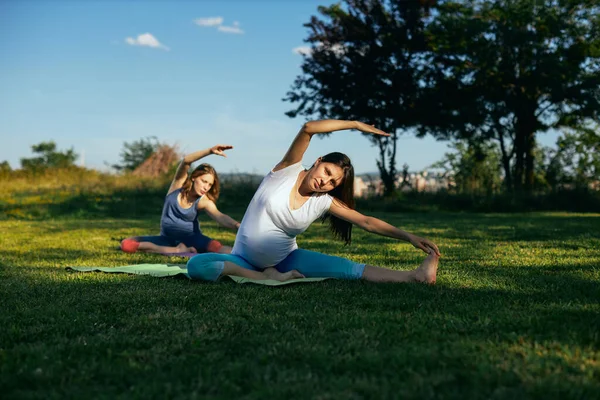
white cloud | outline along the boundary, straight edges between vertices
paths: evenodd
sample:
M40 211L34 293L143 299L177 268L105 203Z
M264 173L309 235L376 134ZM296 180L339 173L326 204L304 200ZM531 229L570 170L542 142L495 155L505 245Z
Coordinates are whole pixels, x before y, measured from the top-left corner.
M312 48L308 46L299 46L292 49L292 52L296 54L310 56L312 53Z
M207 27L215 27L216 25L218 31L225 33L238 34L244 34L244 31L239 27L239 22L235 21L233 22L232 26L226 26L222 25L224 20L223 17L208 17L204 18L198 18L194 20L194 23L200 26Z
M217 29L222 32L226 33L239 34L244 34L244 32L239 26L239 22L235 21L232 26L227 26L219 25Z
M292 49L293 53L306 56L311 57L313 52L313 48L306 46L299 46ZM335 44L330 47L330 49L335 55L339 57L343 56L346 51L345 47L340 44ZM323 43L316 43L315 46L317 49L323 47Z
M168 47L160 43L152 34L148 33L144 33L137 36L137 38L127 37L125 40L126 43L133 46L143 46L162 49L167 51L171 50Z
M195 23L200 26L208 26L206 27L214 26L218 26L222 24L223 22L223 18L221 17L209 17L205 18L199 18L194 20L194 24Z

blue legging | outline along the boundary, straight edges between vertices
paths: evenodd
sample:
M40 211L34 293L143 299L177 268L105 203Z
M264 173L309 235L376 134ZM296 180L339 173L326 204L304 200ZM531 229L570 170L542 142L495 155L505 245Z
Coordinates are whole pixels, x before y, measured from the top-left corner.
M184 243L187 247L191 246L195 248L199 254L210 251L217 251L213 248L218 248L222 247L220 243L201 233L194 233L196 234L176 238L162 235L158 236L138 236L130 238L138 242L149 242L159 246L169 246L173 247L178 245L180 243ZM217 242L215 243L211 244L211 242Z
M278 271L284 273L295 269L301 273L306 277L329 277L341 279L361 279L366 264L356 263L347 259L302 249L297 249L291 253L281 262L275 266ZM187 266L188 275L193 279L212 281L216 281L220 276L224 268L224 262L229 261L243 268L256 271L262 270L250 264L243 258L237 255L213 253L206 253L194 256L188 261Z

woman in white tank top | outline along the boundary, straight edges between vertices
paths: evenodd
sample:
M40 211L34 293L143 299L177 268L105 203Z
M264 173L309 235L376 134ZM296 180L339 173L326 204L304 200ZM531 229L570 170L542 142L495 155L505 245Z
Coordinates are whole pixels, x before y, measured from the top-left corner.
M268 279L285 280L302 277L333 277L345 279L362 279L379 282L421 282L431 284L435 283L440 252L433 242L401 230L379 219L361 214L355 210L353 194L354 170L348 157L341 153L331 153L316 160L310 169L306 170L301 166L301 161L313 135L348 129L356 129L366 133L385 136L390 134L358 121L322 120L305 123L281 161L266 175L250 203L243 219L231 254L203 254L193 257L188 263L188 274L193 278L213 281L224 275L233 275L256 279ZM419 267L410 271L400 271L356 263L349 260L300 249L296 245L296 236L305 231L316 218L328 220L333 235L348 244L351 240L352 224L370 232L408 242L428 255Z

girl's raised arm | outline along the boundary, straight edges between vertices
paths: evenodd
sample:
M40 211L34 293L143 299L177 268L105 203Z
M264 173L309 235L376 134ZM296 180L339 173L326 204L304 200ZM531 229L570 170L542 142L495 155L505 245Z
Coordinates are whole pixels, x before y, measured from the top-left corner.
M194 162L211 154L219 155L225 157L226 157L224 151L234 148L230 145L216 145L207 149L197 151L184 156L177 169L175 175L168 191L169 193L182 187L183 184L187 178L189 168Z

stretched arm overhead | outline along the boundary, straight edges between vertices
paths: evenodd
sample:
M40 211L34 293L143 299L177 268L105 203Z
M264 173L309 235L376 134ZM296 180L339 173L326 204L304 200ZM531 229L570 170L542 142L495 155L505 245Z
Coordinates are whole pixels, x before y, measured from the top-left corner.
M420 249L429 254L433 251L439 256L441 255L437 246L432 241L417 236L399 229L377 218L363 215L355 210L349 208L335 199L331 205L329 211L334 216L356 225L369 232L405 241L410 243L415 247Z
M181 188L187 177L189 168L194 162L211 154L219 155L225 157L226 157L224 151L234 148L230 145L216 145L207 149L197 151L184 156L178 167L168 192L169 193L177 189Z
M276 165L273 171L280 170L301 161L303 156L307 149L311 139L314 134L323 133L327 133L335 131L350 129L357 129L363 132L377 135L390 136L390 135L370 125L357 121L335 120L320 120L316 121L309 121L304 124L281 161Z

